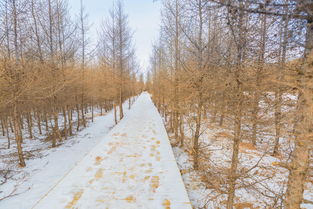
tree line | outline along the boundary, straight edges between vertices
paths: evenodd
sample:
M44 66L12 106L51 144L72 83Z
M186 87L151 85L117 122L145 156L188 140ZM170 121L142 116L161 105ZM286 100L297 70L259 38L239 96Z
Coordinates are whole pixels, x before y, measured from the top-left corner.
M140 92L144 83L136 80L139 68L133 51L132 35L121 2L112 8L110 19L106 20L101 29L97 46L93 46L89 38L89 29L88 16L84 7L84 2L80 1L80 11L77 16L71 15L67 0L2 0L0 7L1 11L0 16L0 119L2 135L7 137L8 149L12 149L10 140L15 140L18 154L19 164L22 168L26 165L23 150L24 139L36 140L38 135L45 135L46 141L50 142L52 147L58 146L65 140L87 125L88 120L94 121L94 108L104 113L114 108L116 124L123 116L123 103L129 98L129 107L132 102L131 98ZM114 48L113 52L110 47Z
M155 42L151 62L152 68L148 76L148 88L152 92L154 101L168 124L169 131L173 133L178 145L187 147L192 155L194 169L211 176L210 182L217 181L217 177L208 173L210 169L207 165L210 157L204 154L207 147L203 147L200 140L203 131L209 123L231 130L232 149L231 162L228 169L222 174L228 180L218 185L213 185L215 190L226 196L225 204L227 209L233 209L236 189L241 188L240 181L249 171L240 170L240 144L245 141L266 154L276 156L285 151L280 149L287 139L291 141L291 150L289 158L277 164L288 170L287 188L281 197L274 196L270 208L300 209L301 203L311 203L303 197L304 187L310 176L310 162L312 158L313 96L313 69L312 64L313 54L313 2L292 0L233 0L229 1L215 0L163 0L162 21L159 40ZM270 142L263 142L264 133L271 133ZM190 133L191 128L192 140L187 140L186 133ZM270 144L265 150L261 148L266 143Z

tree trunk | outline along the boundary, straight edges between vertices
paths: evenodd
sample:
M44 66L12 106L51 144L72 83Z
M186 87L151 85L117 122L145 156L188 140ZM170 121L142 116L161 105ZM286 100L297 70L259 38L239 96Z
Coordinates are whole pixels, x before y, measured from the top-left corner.
M275 127L275 143L272 155L273 156L277 155L279 150L280 130L281 124L280 126L281 120L281 108L282 98L281 91L279 88L275 93Z
M234 134L233 149L231 165L229 177L229 185L228 194L227 205L227 209L233 209L234 200L236 187L237 173L237 169L239 162L239 146L241 139L241 127L242 107L242 92L241 85L239 81L237 81L237 89L236 104L235 115Z
M20 124L20 119L18 115L17 105L15 102L13 110L13 119L14 129L15 139L17 146L19 162L19 164L21 167L25 167L26 165L24 158L22 146L22 136Z
M4 125L4 121L2 117L1 116L0 124L1 122L2 136L5 136L6 134L5 128Z
M295 150L294 150L292 155L293 157L292 161L290 165L291 167L288 179L288 183L287 185L288 187L286 195L285 204L286 209L298 209L302 208L300 206L303 200L304 185L306 181L306 176L308 172L309 164L309 147L308 143L303 142L305 138L301 139L298 139Z
M92 115L91 119L92 117L92 122L94 122L94 108L93 99L91 102L91 117Z
M27 113L26 117L28 129L29 137L31 139L33 139L32 126L32 119L31 112Z
M184 133L184 118L182 114L180 114L180 121L179 119L180 123L179 125L180 129L180 146L183 147L184 143L184 136L185 138Z
M173 120L174 117L173 108L171 112L170 111L170 115L169 118L170 116L169 120L170 128L170 132L173 132L174 131L173 127L174 119Z
M20 127L23 131L24 129L24 122L23 117L20 113L18 116L19 120Z
M119 98L119 112L120 120L124 117L123 112L123 98L122 91L122 87L120 87Z
M260 88L260 78L264 67L265 57L266 42L267 28L267 15L263 14L262 17L261 35L260 46L260 51L258 60L258 64L256 74L256 88L254 94L253 105L252 118L253 122L252 127L252 144L256 146L257 140L257 128L259 120L258 121L259 106L259 102L262 91L261 93Z
M79 104L76 104L77 118L77 126L76 130L79 131L80 125L80 113Z
M82 123L85 128L86 126L86 121L84 111L84 105L82 102L81 107L81 113Z
M275 143L273 151L272 156L278 154L279 148L280 133L281 127L281 119L282 115L281 111L282 99L282 90L280 86L278 86L278 88L275 92ZM287 50L288 38L289 30L288 28L289 18L285 18L283 27L281 28L280 35L280 51L279 61L281 65L280 68L281 68L279 72L278 73L278 81L281 81L283 77L285 69L286 56ZM296 122L294 122L294 125L296 125Z
M299 95L297 111L297 122L295 133L295 146L294 150L292 154L292 159L289 168L290 171L288 179L288 187L286 195L285 204L286 209L300 209L300 206L303 200L304 185L306 181L306 176L308 172L309 168L310 153L309 153L311 146L311 139L313 132L312 128L313 126L313 103L312 99L313 91L312 89L308 88L308 83L306 76L310 77L309 73L300 73L298 81L300 86L302 86L302 91L300 91Z
M14 128L12 124L13 117L11 121L10 116L8 119L11 132L12 133L16 133L14 132Z
M113 105L114 107L114 116L115 124L117 124L117 114L116 105L115 101Z
M68 136L67 121L66 107L65 105L62 109L63 115L63 119L64 119L63 123L64 129L63 128L64 132L64 137L66 141Z
M193 143L193 155L194 161L193 166L196 171L199 167L199 158L198 160L199 154L199 141L201 125L202 113L202 93L200 90L198 93L197 116L196 114L196 126L194 138Z
M252 120L252 144L255 145L256 145L257 141L257 130L258 120L259 104L260 94L258 89L259 87L258 83L256 86L256 91L254 93L253 103Z
M8 144L7 148L10 149L11 145L10 135L9 131L8 118L7 116L5 119L5 127L7 135L7 140Z
M297 119L295 148L292 154L292 159L289 167L290 171L288 179L288 185L286 197L284 204L285 204L286 209L300 209L300 206L303 200L304 185L306 181L306 176L308 172L309 164L309 150L311 147L311 142L313 131L313 102L312 97L313 93L312 84L312 66L310 66L310 62L312 62L313 56L313 22L311 19L307 24L306 40L304 60L306 62L298 69L297 84L297 88L299 89L299 93L297 109Z
M47 116L47 112L45 110L44 114L44 118L45 124L46 133L50 132L49 131L48 120Z
M69 135L72 136L73 135L72 128L72 111L73 111L69 106L67 107L68 111L68 121L69 129L68 132L69 130Z
M54 124L53 131L52 146L52 147L56 147L56 143L58 139L58 141L62 141L62 139L60 133L58 121L58 113L56 108L55 107L53 114Z
M37 124L40 136L41 135L42 135L41 121L41 118L39 110L36 115L37 115Z

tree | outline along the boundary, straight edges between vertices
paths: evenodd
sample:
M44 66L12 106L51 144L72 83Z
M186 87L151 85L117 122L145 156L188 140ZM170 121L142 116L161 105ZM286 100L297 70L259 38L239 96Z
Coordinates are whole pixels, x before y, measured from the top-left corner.
M110 17L107 21L103 23L102 29L100 35L100 40L99 49L100 59L104 61L108 66L111 66L115 73L114 76L118 86L116 98L116 102L118 102L119 108L119 113L120 121L123 117L123 102L125 99L124 95L126 90L125 87L126 78L129 77L129 72L128 67L132 65L129 64L134 56L134 52L132 44L132 32L128 25L128 16L124 13L124 9L121 1L118 1L116 5L115 4L110 12Z
M67 139L75 133L74 124L78 124L76 131L80 130L80 123L87 125L90 117L85 114L91 111L91 121L93 121L95 107L107 111L113 108L113 101L117 101L117 90L120 84L111 79L117 76L117 68L113 70L111 66L105 65L95 59L94 64L88 63L89 54L87 17L82 3L79 18L75 21L69 12L67 0L5 0L0 6L1 11L0 16L0 36L4 38L0 42L0 127L2 134L7 136L8 149L12 149L11 144L11 139L15 139L17 146L17 155L20 166L24 167L26 164L23 151L23 145L31 140L38 140L38 134L54 147L62 145L62 141ZM133 49L127 47L127 40L124 22L119 25L124 26L122 36L123 40L122 47L123 97L123 101L139 93L134 69L136 60ZM72 117L76 113L79 117ZM120 54L116 50L116 55Z

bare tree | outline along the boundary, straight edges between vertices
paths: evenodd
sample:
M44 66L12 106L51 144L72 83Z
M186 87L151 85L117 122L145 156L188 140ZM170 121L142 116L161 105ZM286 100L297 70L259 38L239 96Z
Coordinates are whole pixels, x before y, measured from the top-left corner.
M124 92L125 94L125 78L130 75L126 75L130 72L126 69L130 66L129 64L133 55L132 37L132 33L128 25L128 16L124 12L122 3L119 0L116 5L115 4L110 12L110 19L106 21L103 25L102 30L100 35L101 37L99 47L101 59L114 69L116 82L118 83L117 95L117 99L119 106L119 116L121 120L123 117L123 102L125 99Z

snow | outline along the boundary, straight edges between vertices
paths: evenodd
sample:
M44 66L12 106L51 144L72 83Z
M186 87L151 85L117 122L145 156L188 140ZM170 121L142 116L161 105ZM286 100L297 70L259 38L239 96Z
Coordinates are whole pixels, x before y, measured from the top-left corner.
M222 127L207 120L203 120L200 142L201 153L200 158L201 162L199 171L193 170L193 159L191 150L193 130L189 126L185 125L185 138L183 147L174 147L173 150L180 170L191 202L194 208L204 208L208 209L217 208L226 208L225 202L228 195L219 191L228 191L225 183L228 176L228 168L230 167L233 141L232 140L232 131L229 127L229 122ZM263 144L259 143L257 147L251 145L248 141L244 140L240 143L239 158L240 165L238 171L247 171L251 169L247 174L239 178L236 186L252 184L252 186L236 189L235 208L279 208L282 200L279 198L285 191L289 173L287 169L278 166L276 163L287 161L288 155L286 151L290 146L290 142L282 138L280 150L282 152L277 156L271 156L269 151L273 146L270 144L271 138L263 136ZM313 201L313 184L310 180L305 187L304 196L308 201ZM313 209L313 204L301 204L302 209ZM173 144L178 144L176 139L171 134L170 138ZM252 167L258 164L255 168ZM268 207L273 205L275 207Z
M178 165L182 172L182 176L186 186L192 205L196 208L226 208L224 204L227 196L214 189L217 186L222 189L226 187L220 182L223 178L225 180L227 176L227 168L230 167L231 152L229 148L231 145L231 141L226 139L211 140L215 134L219 133L220 129L215 129L211 128L204 134L206 138L202 137L202 144L206 143L210 145L208 151L204 156L209 156L207 162L202 163L203 168L198 171L193 170L192 155L189 154L187 150L181 147L176 147L173 149L178 163ZM249 188L237 189L236 194L236 199L235 206L244 203L251 204L251 207L256 208L266 208L266 202L271 204L271 200L262 196L256 191L253 189L255 188L267 195L272 196L271 189L278 194L282 186L280 183L285 181L287 176L287 172L285 169L271 165L274 162L280 161L278 159L269 155L265 155L261 160L258 167L251 170L245 178L239 180L246 183L259 181L260 182L253 187ZM244 149L240 149L240 167L238 170L246 169L247 170L256 164L260 160L262 153L255 150ZM190 141L186 138L186 142ZM272 188L268 190L265 188Z
M105 130L101 127L106 121L97 121L92 129L96 132L93 136L100 137L100 141L88 154L79 153L86 156L81 160L63 176L56 182L50 183L50 176L56 175L54 170L69 168L68 158L70 159L72 155L78 154L79 150L56 155L56 159L52 158L55 162L54 167L49 170L44 171L45 176L37 175L33 179L36 186L42 195L38 201L38 195L28 195L27 199L20 197L14 201L0 203L0 208L30 208L35 209L82 208L108 208L112 209L117 208L137 209L142 208L146 209L153 208L191 209L191 205L181 177L170 145L168 137L160 116L152 102L149 94L143 93L137 100L132 108L120 123L116 126L104 137ZM49 182L51 190L46 191L39 189L41 185Z
M62 145L52 149L50 147L50 141L48 143L38 139L33 140L25 139L24 142L24 151L39 150L32 159L26 161L27 166L24 168L19 168L16 162L6 161L7 156L11 156L15 149L5 150L1 151L1 156L5 156L0 161L0 168L8 166L9 162L9 168L15 171L13 178L0 187L0 199L7 196L16 189L13 196L0 201L0 208L9 209L27 209L32 207L39 199L45 193L71 170L80 161L88 154L93 147L95 147L112 128L115 124L113 111L112 111L103 116L95 117L94 122L89 126L81 131L75 136L64 141ZM125 102L124 107L124 111L127 116L127 110L128 102ZM11 144L15 146L13 139ZM1 146L5 147L6 145Z

